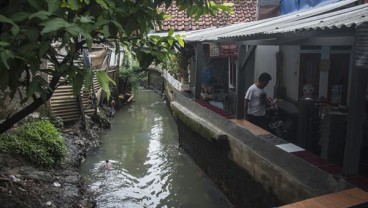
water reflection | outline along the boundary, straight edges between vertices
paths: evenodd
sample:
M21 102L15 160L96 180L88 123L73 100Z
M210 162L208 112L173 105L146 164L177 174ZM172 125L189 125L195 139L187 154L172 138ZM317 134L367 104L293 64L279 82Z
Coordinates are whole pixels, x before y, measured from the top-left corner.
M112 129L104 134L103 145L89 156L82 166L81 172L88 180L92 189L98 193L97 207L187 207L193 208L198 207L232 207L226 198L184 152L178 148L178 136L176 124L165 103L161 101L161 97L152 91L140 91L135 103L122 110L116 115L112 125ZM103 166L106 159L109 159L112 164L112 169L108 171L104 170Z

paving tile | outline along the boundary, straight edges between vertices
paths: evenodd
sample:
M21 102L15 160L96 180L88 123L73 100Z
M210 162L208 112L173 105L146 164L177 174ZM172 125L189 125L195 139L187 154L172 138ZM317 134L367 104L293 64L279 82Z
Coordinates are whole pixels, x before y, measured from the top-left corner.
M331 165L331 163L319 157L314 157L316 158L303 158L303 160L304 160L315 166L320 167L320 166Z
M236 117L228 112L226 112L222 109L210 104L211 103L201 100L196 100L194 101L201 105L205 107L222 116L228 119L234 119L232 118Z
M326 165L322 165L318 167L323 170L324 170L324 171L329 173L333 175L340 174L342 173L342 168L336 165L332 164L328 164Z
M333 175L341 174L342 172L342 168L325 160L314 154L307 151L301 151L297 152L291 152L291 154L293 154L298 157L319 168L324 171ZM368 180L366 177L362 176L356 176L358 177L347 178L346 180L353 185L362 189L363 190L368 191Z
M267 135L271 133L257 126L246 120L240 119L232 119L230 120L241 126L245 128L251 132L253 134L257 136L263 135Z
M313 158L320 157L308 151L300 151L298 152L293 152L292 154L300 158L305 159Z
M358 187L366 191L368 191L368 179L362 176L355 176L357 177L352 177L344 179L353 185Z
M312 198L301 201L280 207L281 208L336 208L340 208L357 207L357 206L366 204L368 201L368 192L363 191L362 189L357 188L354 188L346 190L339 192L333 193Z

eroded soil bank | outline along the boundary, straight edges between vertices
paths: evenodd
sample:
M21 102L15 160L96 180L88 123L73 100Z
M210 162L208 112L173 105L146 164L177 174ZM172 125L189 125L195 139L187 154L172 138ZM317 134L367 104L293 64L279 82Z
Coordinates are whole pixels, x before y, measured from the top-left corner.
M62 166L56 169L41 169L32 165L20 156L0 153L0 207L5 208L21 208L25 207L29 208L40 207L74 208L78 207L89 208L95 207L95 197L93 192L85 185L84 180L79 173L79 167L89 151L97 147L101 144L101 135L106 128L109 128L111 117L107 119L104 115L103 118L95 119L87 118L85 126L80 122L72 125L66 126L61 130L68 150L68 156ZM156 79L151 78L158 86L151 86L147 84L146 88L154 89L157 93L162 93L162 77L156 74ZM104 113L110 116L114 114L112 109L108 107L108 109L103 109ZM120 105L126 105L133 101L122 100ZM123 93L127 89L122 89Z
M61 130L68 150L68 154L67 158L59 168L51 169L41 169L34 166L20 156L16 155L0 154L0 207L6 208L37 207L50 207L67 208L82 207L87 208L94 207L94 198L93 193L89 192L84 184L83 179L79 173L79 165L84 159L88 151L100 145L100 136L103 131L103 127L90 119L87 119L87 128L82 128L81 123L77 123L73 125L66 126Z

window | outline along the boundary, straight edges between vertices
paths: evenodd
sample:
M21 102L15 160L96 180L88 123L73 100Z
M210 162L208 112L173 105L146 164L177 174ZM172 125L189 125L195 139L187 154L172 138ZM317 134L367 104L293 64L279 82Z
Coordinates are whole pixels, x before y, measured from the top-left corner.
M300 66L299 87L299 93L300 97L318 97L319 81L320 76L319 71L319 66L321 58L321 54L319 53L302 53L300 56Z
M309 47L303 46L301 48L299 72L299 97L311 97L317 99L320 97L326 98L328 103L335 105L341 104L346 106L347 101L349 73L351 58L351 46L313 46ZM311 50L320 48L322 50Z

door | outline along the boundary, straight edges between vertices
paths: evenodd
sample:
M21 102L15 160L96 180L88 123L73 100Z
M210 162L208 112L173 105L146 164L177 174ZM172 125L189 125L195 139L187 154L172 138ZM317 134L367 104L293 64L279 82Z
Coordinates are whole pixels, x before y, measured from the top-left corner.
M330 54L331 65L329 73L328 86L328 95L329 101L333 104L339 104L346 105L347 103L348 82L349 78L350 57L350 53L343 53L341 54Z
M318 98L319 86L319 66L321 58L321 54L319 53L301 53L300 58L300 63L299 70L300 68L299 77L299 98L302 97L306 93L303 91L303 87L308 86L308 85L312 87L313 87L312 97L317 98Z

